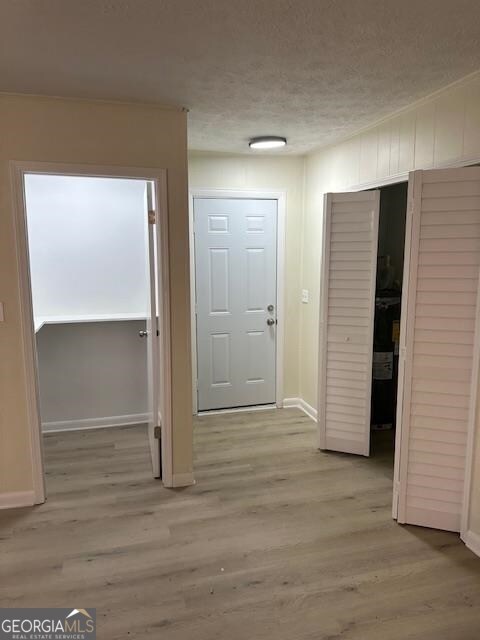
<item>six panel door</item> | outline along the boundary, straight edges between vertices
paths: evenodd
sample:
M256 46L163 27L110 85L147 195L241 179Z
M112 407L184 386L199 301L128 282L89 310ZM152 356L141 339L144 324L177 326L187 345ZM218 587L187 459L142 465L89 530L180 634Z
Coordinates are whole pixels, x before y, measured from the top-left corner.
M194 209L197 339L198 410L207 410L275 403L276 359L276 289L277 200L248 199L194 198Z

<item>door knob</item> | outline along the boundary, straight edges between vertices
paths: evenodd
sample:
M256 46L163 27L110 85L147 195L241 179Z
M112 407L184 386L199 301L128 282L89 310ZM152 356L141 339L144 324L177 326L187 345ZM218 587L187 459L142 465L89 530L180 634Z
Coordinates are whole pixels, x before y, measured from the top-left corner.
M142 330L141 329L138 333L139 337L144 338L148 336L148 331Z
M272 318L268 318L267 321L266 320L268 326L270 326L274 325L276 321Z

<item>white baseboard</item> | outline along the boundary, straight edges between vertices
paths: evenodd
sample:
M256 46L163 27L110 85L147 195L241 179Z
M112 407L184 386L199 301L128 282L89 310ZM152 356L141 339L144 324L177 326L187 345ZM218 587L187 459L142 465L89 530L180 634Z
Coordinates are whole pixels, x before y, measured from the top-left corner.
M475 554L480 557L480 535L470 530L468 530L464 535L463 533L462 538L468 548Z
M173 474L172 483L169 487L173 488L177 488L189 486L194 485L195 481L193 472L188 473L183 473Z
M283 408L289 408L293 407L301 409L306 415L316 422L317 420L317 410L310 405L301 398L285 398L283 401Z
M33 506L35 503L35 496L34 491L23 491L19 492L4 493L0 494L0 509L5 509L23 507Z
M148 422L148 414L142 413L136 414L87 419L42 423L42 431L45 433L52 432L71 431L93 429L133 425Z

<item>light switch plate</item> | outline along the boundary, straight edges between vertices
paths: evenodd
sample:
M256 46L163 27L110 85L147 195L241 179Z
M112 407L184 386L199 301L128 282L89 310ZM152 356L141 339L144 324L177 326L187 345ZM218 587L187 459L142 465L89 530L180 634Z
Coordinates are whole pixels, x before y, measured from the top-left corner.
M306 303L305 304L309 302L309 291L305 289L303 289L302 292L302 303Z

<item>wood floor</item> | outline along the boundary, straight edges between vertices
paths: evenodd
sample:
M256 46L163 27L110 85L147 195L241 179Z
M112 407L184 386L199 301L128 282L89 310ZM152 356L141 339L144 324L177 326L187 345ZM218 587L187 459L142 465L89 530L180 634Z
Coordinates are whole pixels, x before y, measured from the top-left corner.
M37 508L0 512L0 606L38 606L97 607L98 639L227 640L409 640L478 640L480 636L480 562L454 534L398 525L391 520L392 457L386 446L372 459L316 452L314 423L296 409L283 410L202 417L196 422L196 486L181 490L165 490L158 481L151 480L144 427L137 427L48 435L45 439L49 500Z

